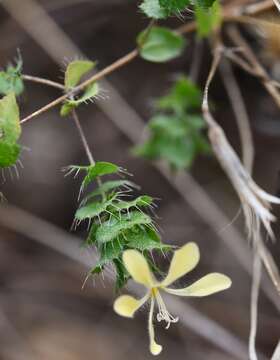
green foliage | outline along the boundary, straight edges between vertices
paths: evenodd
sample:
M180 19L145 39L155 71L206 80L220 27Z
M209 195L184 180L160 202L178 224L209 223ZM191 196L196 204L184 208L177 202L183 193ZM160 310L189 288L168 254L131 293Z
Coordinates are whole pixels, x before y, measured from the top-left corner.
M6 96L0 100L0 168L8 167L16 163L20 153L20 147L17 143L21 133L20 121L19 116L19 111L15 96L12 92Z
M65 81L64 81L66 90L69 90L74 87L77 86L83 76L85 75L95 67L96 63L91 61L80 60L76 60L74 61L69 63L66 70L65 75Z
M140 8L147 17L155 19L165 19L169 16L173 15L174 14L178 14L182 11L189 5L190 5L190 1L188 0L144 0L140 6Z
M157 114L149 121L150 136L145 143L134 148L133 152L137 155L152 160L164 159L172 169L177 170L188 168L192 165L197 155L208 153L210 150L208 143L202 133L203 128L205 127L203 119L198 111L201 101L201 94L198 88L185 77L181 77L174 85L169 93L156 102Z
M159 0L144 0L140 6L140 8L147 17L157 19L164 19L168 17L169 15L168 11L167 11L162 7L160 5Z
M22 61L20 57L19 57L15 66L11 64L8 65L5 71L0 71L0 94L3 95L7 95L12 92L13 94L14 92L16 96L19 96L24 90L24 85L21 77L22 67Z
M101 273L106 265L114 265L116 272L116 290L124 286L129 277L122 262L122 255L124 250L129 249L137 249L143 251L149 262L153 263L150 252L154 250L161 251L168 251L172 248L161 243L160 237L149 214L143 211L153 206L153 200L150 196L144 195L129 199L124 200L123 197L128 196L135 186L134 184L126 180L110 180L104 181L103 177L107 175L113 175L124 171L120 167L114 164L106 162L98 162L94 165L88 166L71 166L68 173L84 173L84 177L82 181L81 192L88 186L94 183L95 187L82 199L80 208L76 211L74 224L77 225L83 220L87 220L91 222L88 236L85 242L85 246L95 246L99 254L99 260L95 267L91 269L90 274L95 275Z
M159 0L160 7L169 13L168 14L168 15L172 15L174 13L178 13L184 10L190 3L190 1L188 0Z
M197 26L197 32L200 37L205 37L209 36L209 34L220 26L222 20L222 16L220 4L219 4L218 0L216 0L216 1L212 3L211 7L197 5L195 8L195 14ZM207 3L210 4L210 2ZM206 5L207 1L205 4Z
M175 58L181 54L185 46L185 41L183 37L168 29L169 28L159 27L156 26L152 28L144 31L139 34L137 41L139 45L139 49L141 57L146 60L154 62L164 62Z
M65 85L65 89L69 91L70 90L78 85L84 75L85 75L95 67L96 63L91 61L77 60L70 63L67 67L65 74L65 79L64 81ZM91 101L98 95L99 91L99 87L98 83L92 83L87 87L82 95L78 99L72 98L67 100L62 106L60 111L60 115L64 117L70 114L72 110L76 108L80 105L89 101Z

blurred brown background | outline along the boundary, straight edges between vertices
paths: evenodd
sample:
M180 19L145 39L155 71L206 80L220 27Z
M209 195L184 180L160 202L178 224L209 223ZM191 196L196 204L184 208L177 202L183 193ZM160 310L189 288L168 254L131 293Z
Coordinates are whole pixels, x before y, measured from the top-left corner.
M90 358L98 360L121 359L150 359L146 326L147 312L141 311L133 321L121 318L113 313L112 306L114 295L112 281L99 279L81 289L88 268L62 254L71 252L87 264L94 264L94 255L78 247L87 230L81 226L74 234L68 234L77 204L79 181L70 177L64 178L61 168L70 164L86 164L86 157L72 120L59 118L58 107L24 124L21 142L26 148L21 155L24 169L20 169L20 180L5 173L6 181L0 186L8 201L8 207L0 210L0 359L48 359L71 360ZM132 144L124 132L132 132L140 141L143 128L130 125L140 118L146 123L152 113L152 99L166 92L175 74L182 72L188 74L191 65L194 40L190 37L189 45L182 57L165 65L155 65L138 59L107 78L121 98L104 82L102 86L106 99L82 108L79 112L87 137L96 159L118 163L134 174L134 181L142 186L142 192L160 198L158 215L164 241L178 245L194 240L200 245L202 256L200 266L189 276L189 280L210 271L218 271L228 274L234 281L230 290L211 297L192 301L182 299L186 304L191 305L207 320L212 319L226 330L230 338L224 337L206 321L201 329L201 334L193 329L192 314L185 309L187 321L183 320L166 331L160 324L156 326L157 341L165 347L161 359L245 359L249 325L250 278L226 244L217 235L227 238L231 227L243 228L242 216L235 218L240 206L234 192L214 158L198 158L191 172L193 176L229 219L228 223L217 223L214 229L201 218L151 164L131 156L129 150ZM14 58L19 47L24 61L24 73L62 82L64 63L80 55L78 49L87 57L98 61L99 68L103 68L133 48L136 35L148 22L137 8L137 2L126 0L49 0L34 2L27 0L5 0L0 7L0 65L3 67ZM275 194L280 190L279 173L280 132L279 113L258 82L237 71L237 76L249 110L256 148L255 174L258 184ZM280 336L279 312L261 290L259 316L258 347L264 358L270 357ZM217 77L212 89L212 98L218 110L217 117L226 130L232 144L238 149L239 143L234 120L222 85ZM26 115L60 95L57 90L26 82L26 90L20 103L22 115ZM199 80L203 84L211 56L205 43ZM280 249L277 243L270 246L278 264ZM39 243L48 241L55 246L62 246L60 253ZM264 276L264 281L275 299L269 279ZM181 24L181 20L174 18L169 23L175 27ZM33 219L31 214L55 226ZM279 226L274 227L278 238ZM276 216L280 211L275 209Z

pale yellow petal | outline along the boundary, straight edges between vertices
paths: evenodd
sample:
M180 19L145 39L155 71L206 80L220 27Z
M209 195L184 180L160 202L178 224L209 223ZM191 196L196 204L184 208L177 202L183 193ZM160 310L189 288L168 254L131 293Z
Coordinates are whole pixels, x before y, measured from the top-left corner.
M231 279L227 276L219 273L210 273L186 288L180 289L175 289L165 288L164 290L169 293L179 296L189 296L200 297L207 296L212 294L226 289L230 287L232 283Z
M139 300L138 300L131 296L127 295L122 295L115 300L114 305L114 310L117 314L122 316L131 318L133 317L135 312L147 301L148 297L148 295Z
M154 331L153 322L154 302L154 298L152 296L151 301L151 306L149 314L148 327L150 342L150 352L154 355L158 355L160 354L162 350L162 346L156 343L155 339L155 335Z
M155 281L153 276L150 270L147 262L144 256L139 252L135 250L126 250L123 255L123 258L124 264L127 270L134 280L139 283L144 285L148 288L150 288L154 286L155 285Z
M192 270L196 266L199 261L200 255L198 246L194 242L190 242L185 245L179 249L175 251L170 265L169 271L166 277L160 285L164 287L169 285Z

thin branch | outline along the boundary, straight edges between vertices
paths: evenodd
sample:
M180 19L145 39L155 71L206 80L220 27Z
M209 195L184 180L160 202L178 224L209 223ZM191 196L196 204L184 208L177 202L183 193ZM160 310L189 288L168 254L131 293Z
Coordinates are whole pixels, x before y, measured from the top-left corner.
M102 70L92 76L88 79L84 81L79 85L69 92L63 95L46 105L21 120L21 123L24 123L37 116L43 113L60 104L64 101L73 96L78 92L84 89L91 84L101 79L107 75L122 67L127 64L135 58L136 58L138 54L138 50L136 49L126 55L116 61Z
M253 266L253 273L251 293L250 313L250 317L251 321L250 324L249 347L249 354L250 360L258 360L256 349L257 322L258 320L258 301L260 285L261 280L262 268L262 264L257 249L255 249L254 259Z
M34 76L30 76L30 75L23 74L21 76L23 80L41 84L57 88L61 90L65 90L65 89L64 85L57 82L56 82L46 79Z
M235 27L230 27L227 29L227 33L234 44L242 49L242 53L246 58L250 64L256 74L262 79L262 83L274 100L276 104L280 107L280 94L275 84L273 80L272 82L264 67L260 63L251 48L246 40L242 36L238 29Z
M75 109L72 110L72 115L81 140L86 153L90 164L93 165L95 165L95 161L94 159L88 143L84 132L80 123L80 122L79 118Z

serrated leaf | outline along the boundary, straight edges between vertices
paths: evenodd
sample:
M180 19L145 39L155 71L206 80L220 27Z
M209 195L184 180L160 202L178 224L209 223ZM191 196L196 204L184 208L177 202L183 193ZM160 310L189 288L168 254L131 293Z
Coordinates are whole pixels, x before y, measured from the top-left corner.
M171 14L180 12L186 8L190 3L190 1L188 0L159 0L159 3L162 8L167 11L168 14Z
M114 239L113 241L107 242L101 246L100 253L100 263L105 264L121 256L123 251L123 244L118 240L120 239Z
M183 37L168 29L163 27L154 27L150 29L141 32L137 39L137 41L140 47L139 51L142 58L149 61L156 62L164 62L175 58L181 54L183 50L185 45L185 41Z
M111 181L106 181L95 190L88 195L87 199L97 196L101 195L102 193L106 193L117 189L122 187L131 188L137 188L137 185L127 180L113 180Z
M65 74L65 87L68 91L69 90L77 85L85 74L92 70L96 64L95 62L84 60L76 60L71 62L70 62L67 67Z
M116 291L117 291L121 289L127 282L130 277L122 261L122 259L114 259L113 261L115 266L116 274L116 287L115 285Z
M151 218L146 214L139 211L134 211L129 214L120 216L121 219L113 218L101 224L98 228L96 232L96 239L98 243L103 243L108 242L112 240L118 236L125 230L129 229L137 225L150 225L152 222Z
M171 249L171 246L161 243L160 239L155 231L155 230L148 228L142 229L138 228L135 230L131 230L126 232L125 236L127 241L127 246L133 249L136 249L142 252L146 250L149 251L155 250L159 250L166 251Z
M79 99L75 100L67 100L62 106L60 112L60 116L64 117L70 114L72 110L76 108L80 105L87 102L92 100L95 96L96 97L99 91L99 87L98 83L94 83L90 85L89 85L84 93Z
M212 5L211 7L207 8L202 7L197 5L195 8L195 14L197 26L197 32L200 37L206 37L220 26L222 21L222 17L221 8L219 3L218 0L216 0Z
M16 143L9 143L0 141L0 168L3 168L8 167L15 164L20 154L20 146Z
M16 142L19 138L21 133L21 129L19 115L19 109L16 101L15 94L11 93L4 97L0 101L0 141L3 141L7 142L12 143Z
M89 185L89 183L90 183L98 177L104 176L105 175L114 174L120 171L120 168L116 165L112 163L106 162L96 162L95 165L89 166L88 169L87 174L83 181L83 186L85 187Z
M147 17L155 19L164 19L168 17L169 13L165 9L160 6L159 0L144 0L140 6L139 7Z
M112 205L112 211L115 211L128 210L134 207L147 207L151 205L153 201L153 198L149 196L145 195L142 195L133 200L129 201L118 200L117 202L113 202Z

